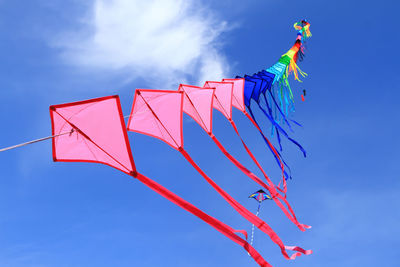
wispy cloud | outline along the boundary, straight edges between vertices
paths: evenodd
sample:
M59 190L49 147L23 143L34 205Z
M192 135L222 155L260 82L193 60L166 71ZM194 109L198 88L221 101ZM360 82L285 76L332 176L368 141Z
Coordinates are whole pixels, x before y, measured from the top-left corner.
M206 79L219 79L224 77L229 70L228 65L220 49L222 44L221 34L228 30L227 23L219 18L212 10L203 6L200 1L186 0L151 0L147 1L135 0L95 0L86 18L81 20L82 26L80 32L66 32L57 37L56 45L61 48L62 57L69 63L80 67L84 70L108 72L119 75L124 74L129 81L136 78L145 79L152 86L170 85L181 82L194 82L201 83Z

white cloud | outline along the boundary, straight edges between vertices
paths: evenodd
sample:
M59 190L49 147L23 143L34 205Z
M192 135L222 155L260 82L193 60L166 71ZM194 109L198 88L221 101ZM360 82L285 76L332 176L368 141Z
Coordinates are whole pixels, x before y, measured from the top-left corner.
M227 30L227 23L218 19L215 13L193 0L95 0L87 18L82 22L83 28L79 33L65 33L57 40L57 46L62 47L62 56L67 62L89 70L106 71L110 73L128 75L128 79L143 78L155 87L166 83L170 85L186 81L194 81L201 83L206 79L220 79L227 75L229 69L224 56L220 53L221 39L221 34Z

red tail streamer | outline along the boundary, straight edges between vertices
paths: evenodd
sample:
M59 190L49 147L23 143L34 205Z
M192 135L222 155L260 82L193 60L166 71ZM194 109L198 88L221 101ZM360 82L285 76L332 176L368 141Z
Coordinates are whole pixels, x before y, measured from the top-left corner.
M218 147L229 160L245 174L250 178L261 186L270 191L273 191L273 189L271 189L269 185L265 184L262 180L249 170L226 150L225 148L213 134L210 134L210 136L215 143Z
M310 226L303 224L299 223L292 208L286 199L286 197L283 197L278 193L274 184L270 179L263 169L262 167L253 154L247 146L244 141L240 135L236 126L233 120L229 120L236 133L240 139L245 149L254 162L258 167L263 174L267 181L269 185L269 188L267 188L270 192L271 196L276 203L282 210L285 214L301 231L305 231L305 229L307 229L311 228ZM290 215L288 211L279 200L279 199L283 200L287 206L291 214ZM286 191L286 187L285 185L285 189Z
M279 236L274 232L270 226L254 214L249 211L238 202L231 196L220 187L197 165L186 151L182 148L179 150L185 158L203 177L232 207L247 220L256 226L262 231L268 235L273 242L279 246L284 257L289 260L294 259L302 254L299 251L290 256L287 254L285 246ZM312 253L312 251L308 250L302 250L307 252ZM288 248L292 248L291 246L287 246Z
M185 200L149 178L137 172L136 178L151 189L182 208L191 213L205 222L230 239L245 249L254 260L261 266L266 267L272 266L266 261L263 258L248 242L234 233L239 232L245 234L247 240L247 233L242 230L236 230L227 225L204 212Z
M269 183L269 187L264 183L229 154L215 138L213 138L212 130L212 108L216 108L218 110L232 123L232 104L233 106L232 98L236 101L234 106L238 108L238 103L243 102L238 100L232 93L236 90L237 95L243 95L239 92L242 92L244 87L244 82L242 79L243 84L235 87L237 80L233 80L236 82L206 82L204 88L187 85L180 85L179 91L185 92L185 96L183 104L183 111L193 118L210 136L225 155L241 170L252 179L270 191L271 195L275 193L278 195L274 198L289 218L294 217L293 221L297 221L293 211L286 200L286 181L284 181L284 199L293 215L290 215L284 206L276 198L282 198L277 191L274 184L269 180L264 171L263 173ZM268 144L280 162L280 164L282 171L282 176L284 179L284 167L278 153L271 143L267 140ZM255 162L258 163L253 155L249 150L242 140L242 142L246 150ZM246 114L245 108L240 108L241 111ZM240 137L235 125L233 125L236 132ZM256 123L252 121L257 127L258 127Z
M249 170L226 150L225 148L213 134L210 134L210 136L215 143L218 147L229 160L245 174L254 181L267 190L271 192L274 192L274 188L273 188L269 185L265 184L261 179ZM275 187L282 192L284 191L279 188L280 187ZM284 179L284 184L286 184L286 182Z
M286 249L300 252L306 255L308 255L312 254L312 250L303 250L302 248L295 246L285 246Z
M290 256L286 252L284 244L268 225L259 218L245 208L217 185L213 180L206 175L183 148L182 129L182 106L184 98L183 92L171 92L156 90L138 90L136 93L131 116L128 125L128 130L132 130L140 133L144 133L161 139L182 153L182 154L189 162L224 199L240 214L246 219L268 235L280 248L285 258L291 259L297 256L297 254ZM144 123L144 121L150 121L154 123ZM152 105L154 100L157 105ZM208 94L211 91L207 89Z

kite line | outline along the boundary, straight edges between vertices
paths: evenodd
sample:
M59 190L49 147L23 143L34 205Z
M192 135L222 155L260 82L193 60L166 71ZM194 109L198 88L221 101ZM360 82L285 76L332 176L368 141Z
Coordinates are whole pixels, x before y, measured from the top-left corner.
M7 147L0 149L0 153L1 152L13 149L24 146L32 144L43 141L47 140L60 136L68 134L72 134L74 130L73 129L69 132L66 132L59 134L46 137L33 140L19 144Z

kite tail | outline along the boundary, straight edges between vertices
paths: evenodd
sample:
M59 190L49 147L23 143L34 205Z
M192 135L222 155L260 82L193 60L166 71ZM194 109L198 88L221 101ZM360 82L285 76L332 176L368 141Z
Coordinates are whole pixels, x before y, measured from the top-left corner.
M286 197L287 188L286 183L286 179L282 178L284 188L283 190L279 188L280 184L275 188L284 194L283 198L279 195L275 189L273 184L269 185L265 184L262 180L249 170L235 158L231 155L228 152L214 135L210 134L212 139L228 159L246 175L258 184L264 188L269 191L273 197L275 193L276 198L274 200L277 204L291 220L293 220L289 217L293 217L295 221L297 220L294 212L287 200ZM291 216L283 205L278 199L283 200L292 215Z
M261 109L267 118L271 121L272 125L272 134L274 128L277 129L276 125L274 125L278 123L277 122L267 114L266 110L259 104L261 103L258 103L259 108ZM280 138L278 130L275 132L277 133L277 137L280 150L281 152L282 150L281 140ZM251 112L252 114L252 111Z
M289 166L286 163L280 154L274 147L270 142L265 136L261 129L256 121L255 117L251 110L252 109L249 109L250 113L250 116L247 112L243 112L246 116L252 123L257 129L261 135L266 144L273 154L284 175L286 179L292 178L291 175L291 170ZM283 164L289 172L289 174L288 174L283 166Z
M265 141L269 146L274 153L276 155L280 155L276 150L265 136L262 131L259 127L258 125L247 112L245 114L248 118L259 131L261 135ZM296 222L297 221L296 217L289 203L287 202L286 197L283 199L282 199L288 207L288 208L293 216ZM282 178L284 185L284 190L281 190L278 185L277 189L286 195L287 188L286 187L286 180L284 176ZM284 212L286 216L288 216L289 219L297 225L287 213L287 211L278 204L280 203L277 203L281 208ZM312 227L304 224L301 224L304 228L309 229ZM282 163L282 162L287 166L283 160L282 158L279 159L282 159L281 166L283 166ZM271 196L273 195L271 191ZM281 167L282 169L283 171L283 167ZM266 179L268 179L267 176Z
M300 247L294 246L285 246L285 249L293 251L297 251L297 253L294 253L291 257L291 259L295 259L297 256L301 256L302 254L307 255L313 254L311 253L314 251L310 250L305 250ZM254 240L254 224L252 225L252 229L251 240L250 245L252 245ZM261 202L259 202L259 203L256 215L257 217L259 214L260 209L261 205ZM248 254L249 256L251 255L249 254Z
M229 153L225 148L213 134L210 135L212 139L223 153L232 163L246 175L258 184L263 187L270 192L274 192L274 189L270 186L264 183L262 180L249 170L234 157L231 155Z
M275 86L270 89L270 92L276 106L281 113L269 116L275 120L275 123L280 123L278 117L280 114L287 124L288 123L286 117L288 117L290 112L294 112L294 99L288 78L293 72L294 79L301 82L299 76L306 77L308 74L302 71L297 64L298 61L302 61L305 55L304 52L305 48L304 44L306 39L311 38L310 25L307 21L303 20L294 24L294 28L298 31L296 40L293 46L284 54L280 58L277 63L266 69L266 72L273 74L274 78L272 82ZM274 94L280 102L275 101Z
M303 127L300 123L292 119L291 120L291 121L300 127Z
M310 23L309 23L305 20L300 21L302 22L298 22L294 23L294 27L297 31L298 29L298 36L300 36L300 40L303 42L307 39L311 37L312 35L309 28L310 27Z
M229 153L219 141L212 133L211 135L210 135L212 139L228 159L246 175L258 184L270 192L271 196L274 192L276 192L273 187L275 185L269 185L265 184L262 180L249 170L234 157L231 155ZM283 193L286 198L286 190L287 192L286 183L286 179L281 179L285 182L283 183L284 187L284 190L283 190L279 188L280 184L278 185L277 189ZM286 205L290 206L289 203Z
M301 76L304 77L308 76L307 73L303 72L298 66L296 63L297 59L298 52L301 50L299 49L293 57L294 58L291 58L290 62L286 70L286 77L288 77L292 72L294 76L294 79L300 82L302 82L299 78L299 72Z
M281 252L285 259L293 259L301 254L300 252L296 252L291 256L289 256L282 241L276 233L272 229L269 225L249 211L226 192L220 187L209 177L205 173L193 160L187 152L182 148L178 149L184 157L201 175L234 209L244 218L253 224L254 224L263 232L269 236L272 241L280 247Z
M262 167L253 154L247 146L241 137L236 126L232 120L230 120L231 124L239 138L240 138L243 145L248 154L252 159L253 161L258 167L263 174L265 178L270 186L271 190L267 188L270 192L271 196L277 204L285 214L301 231L305 231L305 229L308 229L312 227L310 226L299 223L297 219L293 210L290 205L287 201L285 197L283 197L276 191L275 186L263 169ZM284 201L291 214L290 214L280 201L276 198L278 198Z
M284 194L284 198L286 199L287 188L287 184L285 179L282 179L279 183L277 187L276 188L281 192ZM282 180L283 182L283 189L280 188L281 184Z
M180 197L154 181L147 177L137 172L136 178L151 189L182 208L191 213L205 222L224 235L237 244L244 248L248 253L260 266L267 267L272 267L250 244L245 240L240 237L235 233L239 232L245 234L247 240L247 233L242 230L236 230L227 225L211 216L207 214L195 206Z
M289 127L290 130L293 131L290 124L289 123L287 119L285 114L282 111L280 107L276 101L271 91L272 90L268 90L269 93L275 105L275 107L279 112L279 113ZM275 120L277 117L276 115L275 118L271 112L271 114L271 118L272 116ZM268 104L268 102L265 95L264 96L265 100ZM291 121L297 124L298 125L299 125L298 123L292 120Z
M252 225L251 240L250 245L253 245L254 237L254 224ZM261 202L259 202L258 208L256 214L257 218L258 217L261 205Z
M280 108L276 105L276 101L275 103L277 110L278 108L279 113L285 122L288 126L291 131L293 132L293 130L291 126L286 117ZM265 102L266 102L267 107L269 111L270 117L275 118L273 119L277 120L277 116L273 114L272 109L269 104L268 101L268 100L265 94L263 94ZM272 98L274 102L276 100L273 98L270 90L267 91L271 94L271 98Z
M297 146L302 152L304 156L305 158L306 156L306 152L302 146L296 141L294 139L290 138L286 131L284 130L283 129L268 113L259 103L258 105L264 114L271 122L276 128L280 132L289 140Z

